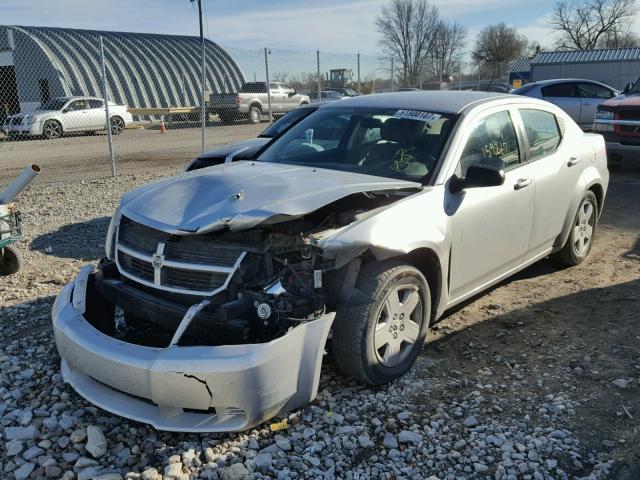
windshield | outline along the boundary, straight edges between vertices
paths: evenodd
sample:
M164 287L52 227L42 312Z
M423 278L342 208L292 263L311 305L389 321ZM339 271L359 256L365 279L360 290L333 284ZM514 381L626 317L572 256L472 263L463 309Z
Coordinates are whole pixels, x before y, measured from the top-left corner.
M534 83L529 83L512 91L511 93L519 95L523 95L533 89L537 85Z
M289 127L315 110L307 107L308 108L297 108L285 114L262 132L259 136L265 138L272 138L278 135Z
M46 102L38 107L37 110L50 110L52 111L57 110L61 110L66 103L67 103L68 99L64 98L55 98L57 99L52 99L47 102Z
M288 130L259 156L258 161L292 164L331 169L416 181L427 183L433 176L440 155L455 121L455 116L435 112L394 109L354 109L324 108L312 113Z

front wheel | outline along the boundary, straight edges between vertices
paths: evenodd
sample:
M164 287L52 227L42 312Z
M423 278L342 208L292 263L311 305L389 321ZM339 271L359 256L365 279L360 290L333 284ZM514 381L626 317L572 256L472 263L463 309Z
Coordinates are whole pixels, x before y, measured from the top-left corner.
M112 135L119 135L125 128L125 124L123 119L119 117L115 116L110 119L110 124Z
M53 139L58 138L62 136L63 131L62 127L60 123L54 120L49 120L44 123L43 129L43 134L45 138L49 139Z
M333 328L332 349L338 367L347 374L366 384L378 385L390 382L406 373L414 363L424 343L431 313L431 306L429 286L423 274L409 263L393 260L373 262L364 266L358 278L357 289L367 297L366 303L339 308Z
M569 266L574 266L583 262L588 256L592 247L597 224L597 219L598 205L594 192L588 191L583 198L575 215L574 219L568 239L563 248L553 256L560 263Z
M0 276L4 276L14 274L20 270L21 264L21 258L17 250L8 246L0 249Z

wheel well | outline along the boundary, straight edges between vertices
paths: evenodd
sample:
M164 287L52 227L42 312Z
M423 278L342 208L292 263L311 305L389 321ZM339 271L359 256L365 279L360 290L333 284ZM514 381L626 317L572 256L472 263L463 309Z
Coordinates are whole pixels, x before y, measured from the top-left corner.
M604 194L602 186L599 184L594 184L588 189L593 192L596 198L598 205L598 212L599 216L602 213L603 205Z
M404 256L412 264L424 275L428 282L431 296L431 321L433 321L438 310L438 306L441 295L442 284L441 279L441 265L438 257L433 250L426 248L419 248Z
M254 107L259 109L261 113L262 111L262 107L259 103L253 102L255 103L250 104L249 108L253 108Z

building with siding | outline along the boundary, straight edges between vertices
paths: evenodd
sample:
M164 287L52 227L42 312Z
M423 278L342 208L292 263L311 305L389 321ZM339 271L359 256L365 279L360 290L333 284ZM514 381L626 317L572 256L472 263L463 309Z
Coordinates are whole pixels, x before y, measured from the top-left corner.
M601 49L578 51L541 52L531 62L531 80L536 81L557 78L581 78L599 81L621 90L630 82L635 82L640 76L640 48L621 48L617 49Z
M82 30L44 27L0 26L0 117L20 111L29 111L51 98L75 95L102 96L102 77L100 47L100 36L104 42L109 100L134 107L145 108L200 105L201 45L198 37ZM213 42L205 40L206 90L213 92L236 92L244 81L243 72L226 51Z

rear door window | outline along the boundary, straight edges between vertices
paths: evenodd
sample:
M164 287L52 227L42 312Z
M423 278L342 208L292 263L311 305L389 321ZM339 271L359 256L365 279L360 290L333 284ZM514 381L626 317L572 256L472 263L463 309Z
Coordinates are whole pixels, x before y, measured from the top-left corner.
M545 111L532 109L522 109L519 110L525 130L531 155L531 161L544 157L553 153L557 150L561 140L561 136L557 120L554 114Z
M616 95L612 90L600 85L591 83L584 82L582 83L578 83L577 87L581 97L584 98L594 98L607 99L612 98Z
M543 97L579 97L576 87L575 83L569 82L563 82L565 83L560 83L546 86L541 89Z
M95 100L93 99L88 101L89 103L90 108L95 109L102 108L103 106L103 101L101 100Z

